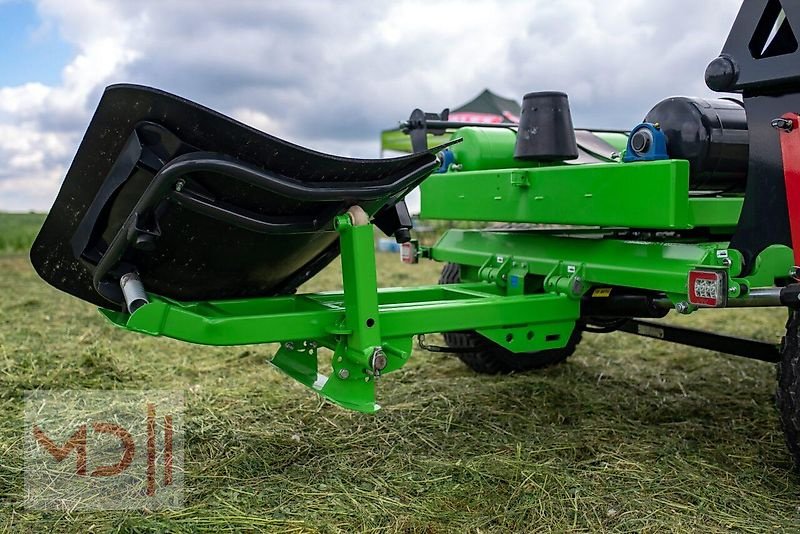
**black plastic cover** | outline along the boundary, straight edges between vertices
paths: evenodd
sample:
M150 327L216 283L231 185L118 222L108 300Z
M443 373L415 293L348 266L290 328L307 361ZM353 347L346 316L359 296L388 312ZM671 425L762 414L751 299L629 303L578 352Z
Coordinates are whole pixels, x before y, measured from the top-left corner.
M561 161L577 159L579 155L568 99L566 93L549 91L528 93L523 98L522 108L514 154L515 159L542 161Z
M357 194L337 201L323 202L280 196L221 174L198 172L187 177L187 185L201 205L213 205L256 219L311 221L319 231L277 234L260 232L216 219L178 202L163 201L143 224L142 233L124 254L125 265L135 267L147 291L184 301L238 298L290 293L338 255L338 235L332 228L332 218L357 202L370 215L400 199L437 165L431 151L393 159L372 160L337 157L305 149L256 130L198 104L153 88L131 85L116 85L106 88L56 200L32 248L31 261L41 277L56 288L103 307L119 306L97 292L92 275L106 248L132 214L132 210L161 168L174 158L200 151L221 154L227 159L314 186L339 183L369 186L391 183L416 172L421 178L381 197L360 201Z

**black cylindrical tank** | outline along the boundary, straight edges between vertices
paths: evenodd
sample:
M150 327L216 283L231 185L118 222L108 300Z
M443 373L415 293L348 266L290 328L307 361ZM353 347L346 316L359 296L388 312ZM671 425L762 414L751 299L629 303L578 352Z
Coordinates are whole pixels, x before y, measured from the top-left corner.
M707 99L691 97L672 97L659 103L646 115L645 122L657 124L667 137L667 152L672 159L687 159L690 163L690 189L695 190L737 192L745 190L748 165L748 131L745 111L741 102L731 99Z

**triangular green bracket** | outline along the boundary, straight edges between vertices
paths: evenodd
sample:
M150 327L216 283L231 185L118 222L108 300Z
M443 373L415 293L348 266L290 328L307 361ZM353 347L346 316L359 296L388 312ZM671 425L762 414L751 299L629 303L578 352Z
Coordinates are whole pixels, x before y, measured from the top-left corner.
M333 360L333 372L330 377L318 372L318 347L314 341L291 341L282 344L270 363L288 375L330 401L345 408L365 413L375 413L380 407L376 402L374 377L364 374L362 369L350 364L348 358L338 358L335 354Z

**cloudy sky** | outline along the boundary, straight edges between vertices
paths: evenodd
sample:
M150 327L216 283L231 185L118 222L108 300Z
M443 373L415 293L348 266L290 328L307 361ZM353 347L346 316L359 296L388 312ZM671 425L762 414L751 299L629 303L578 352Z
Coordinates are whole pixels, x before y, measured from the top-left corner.
M674 95L708 95L702 79L705 67L719 52L738 9L739 0L557 0L354 0L350 2L330 0L0 0L0 210L46 210L53 200L104 86L120 81L156 86L219 110L253 126L305 146L342 155L377 158L379 131L394 125L416 107L432 110L458 106L487 87L501 95L519 99L526 91L559 89L569 93L576 126L630 128L661 98Z

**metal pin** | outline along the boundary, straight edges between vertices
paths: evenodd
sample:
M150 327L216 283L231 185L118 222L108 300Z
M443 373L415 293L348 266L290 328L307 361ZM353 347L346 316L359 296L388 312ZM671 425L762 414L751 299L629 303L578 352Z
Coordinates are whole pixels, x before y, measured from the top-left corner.
M791 132L794 127L793 121L789 119L783 118L777 118L771 121L771 126L774 128L783 130L787 132Z
M131 272L123 275L120 279L120 285L128 312L132 313L149 302L148 298L137 272Z
M679 302L675 304L675 309L678 313L683 314L687 314L690 312L690 308L688 303L686 302Z
M373 370L378 373L384 369L385 369L388 363L388 360L384 352L381 348L376 348L373 352L371 360L371 365Z

